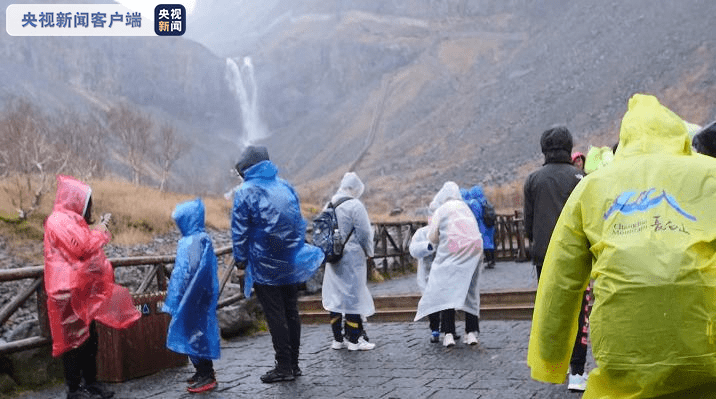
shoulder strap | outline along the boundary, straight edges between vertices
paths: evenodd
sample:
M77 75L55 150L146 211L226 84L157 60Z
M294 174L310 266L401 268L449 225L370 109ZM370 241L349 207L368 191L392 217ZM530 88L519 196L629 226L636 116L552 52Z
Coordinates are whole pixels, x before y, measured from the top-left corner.
M334 204L331 202L330 201L328 206L334 208L334 209L341 205L343 203L353 198L350 197L345 197L341 198Z
M351 199L354 199L351 197L342 197L344 198L340 198L334 205L332 202L329 202L328 206L333 208L334 210L343 203ZM346 238L343 243L344 246L350 238L353 233L355 229L354 225ZM337 214L336 217L337 219Z
M354 225L348 235L343 244L345 245L348 241L353 233L355 229L355 227Z

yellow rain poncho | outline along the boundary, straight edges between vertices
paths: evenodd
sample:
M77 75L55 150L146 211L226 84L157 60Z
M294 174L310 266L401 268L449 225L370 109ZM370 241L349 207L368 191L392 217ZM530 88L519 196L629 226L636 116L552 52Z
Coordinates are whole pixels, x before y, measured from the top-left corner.
M637 94L631 98L621 126L619 146L613 162L586 176L576 187L564 207L551 239L538 288L528 352L528 362L533 379L553 383L564 383L575 338L581 297L590 279L594 279L594 304L590 319L592 348L597 368L590 373L584 398L643 398L671 394L675 397L716 397L716 159L692 155L686 127L679 117L659 103L655 97Z
M591 173L600 168L609 164L613 159L613 153L611 148L606 146L602 147L595 147L591 146L589 150L585 162L584 169L586 173Z

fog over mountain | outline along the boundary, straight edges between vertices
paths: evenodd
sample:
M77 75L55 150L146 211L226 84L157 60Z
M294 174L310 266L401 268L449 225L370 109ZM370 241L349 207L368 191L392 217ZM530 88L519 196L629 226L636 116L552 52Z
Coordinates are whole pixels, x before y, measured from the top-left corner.
M697 0L674 1L458 0L350 1L200 0L182 38L16 38L0 33L0 97L20 92L53 107L99 107L126 98L161 118L177 120L196 148L180 162L175 178L185 189L202 185L219 192L231 184L226 172L246 143L266 144L282 175L297 185L308 200L323 201L334 191L344 171L355 170L366 184L365 202L386 210L398 206L410 209L426 204L445 180L453 180L462 186L477 184L496 186L524 179L526 173L540 164L539 135L555 123L565 123L574 134L577 150L586 151L589 145L611 145L616 139L628 97L637 92L651 93L688 121L701 124L716 118L715 86L716 32L709 21L716 12L716 2Z

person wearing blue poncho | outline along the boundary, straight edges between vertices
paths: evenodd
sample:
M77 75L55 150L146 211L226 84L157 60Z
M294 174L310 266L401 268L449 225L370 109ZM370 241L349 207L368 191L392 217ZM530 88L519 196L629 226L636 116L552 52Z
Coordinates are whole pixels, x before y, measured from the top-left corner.
M166 347L173 351L188 355L197 371L187 382L191 385L186 389L193 393L208 391L216 388L217 384L214 374L212 359L218 359L220 355L219 327L216 315L216 310L219 292L219 286L217 274L217 261L211 238L205 231L205 206L200 198L177 205L172 215L183 237L178 242L176 259L169 283L166 299L162 310L172 316L168 331Z
M483 203L488 202L481 186L477 185L468 190L462 188L460 192L464 200L473 212L478 223L479 229L483 239L483 250L487 268L493 268L495 264L494 240L495 226L486 226L483 216Z
M306 222L301 215L300 202L297 193L289 183L277 177L278 169L269 159L267 148L259 146L248 146L234 168L245 181L234 193L231 227L234 259L237 264L246 266L244 294L250 298L252 287L263 309L272 339L275 355L276 366L261 377L261 382L268 383L293 380L303 374L298 364L301 326L298 310L298 284L307 281L321 265L325 254L318 248L305 243Z

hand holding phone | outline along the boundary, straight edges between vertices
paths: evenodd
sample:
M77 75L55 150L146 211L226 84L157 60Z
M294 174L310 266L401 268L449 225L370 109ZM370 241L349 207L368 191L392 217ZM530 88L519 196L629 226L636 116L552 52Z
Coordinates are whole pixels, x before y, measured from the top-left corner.
M111 218L111 213L104 213L100 218L100 224L107 226Z

